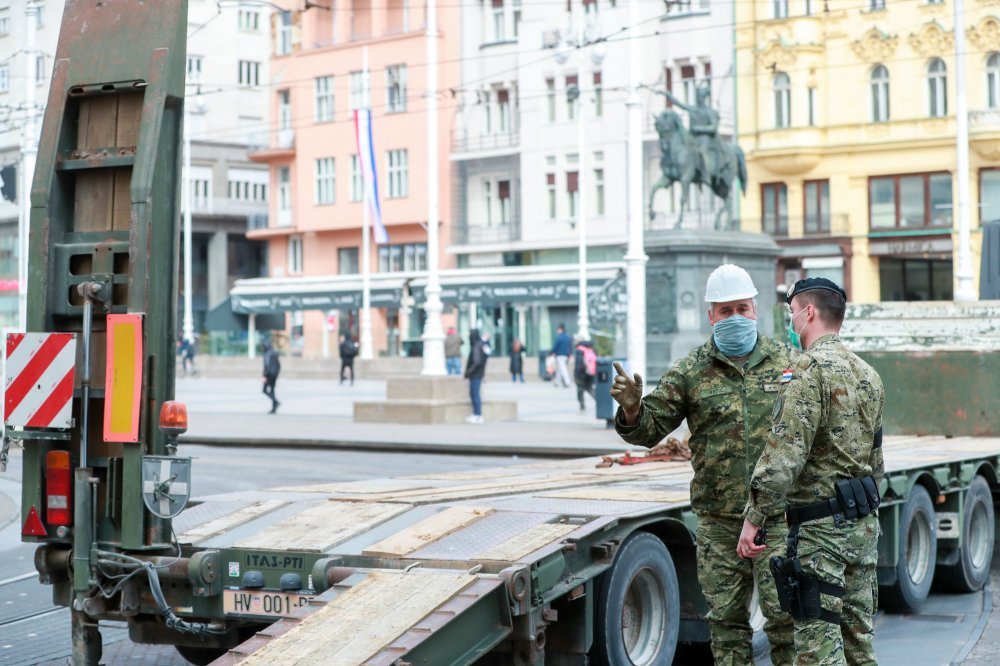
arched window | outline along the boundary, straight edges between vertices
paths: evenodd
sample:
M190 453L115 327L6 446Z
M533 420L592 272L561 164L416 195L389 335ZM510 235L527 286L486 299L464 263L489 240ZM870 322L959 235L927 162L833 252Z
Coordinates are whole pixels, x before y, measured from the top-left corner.
M947 113L947 69L945 63L939 58L935 58L928 63L927 70L928 94L928 111L930 117L944 117Z
M870 84L871 122L886 122L889 118L889 77L887 69L884 65L878 64L870 71Z
M989 55L986 65L988 108L996 108L1000 107L1000 53L995 52Z
M779 72L773 77L774 99L775 128L786 128L790 126L790 78L785 72Z

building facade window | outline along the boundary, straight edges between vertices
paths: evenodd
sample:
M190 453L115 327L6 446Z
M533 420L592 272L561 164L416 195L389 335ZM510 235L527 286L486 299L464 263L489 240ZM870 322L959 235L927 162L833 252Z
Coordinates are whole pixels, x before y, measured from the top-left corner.
M408 152L405 148L398 150L387 151L388 198L404 198L408 196Z
M252 87L257 87L260 83L260 62L241 60L238 63L238 81L241 86Z
M761 184L762 208L762 232L778 236L787 236L788 232L787 222L788 218L787 187L785 183Z
M546 89L547 119L549 123L556 122L556 109L557 105L556 98L556 91L555 80L551 78L547 78L545 81Z
M492 40L495 42L501 42L506 39L505 30L505 23L504 0L491 0L492 32Z
M578 171L568 171L566 174L566 183L567 203L569 218L575 220L577 216L579 196L579 175Z
M790 95L791 84L789 76L783 72L778 72L773 78L774 114L774 122L775 128L786 128L790 127L791 104Z
M238 26L240 30L245 31L255 32L259 31L259 24L260 14L257 10L251 9L240 9L238 12Z
M511 119L510 94L507 89L499 89L496 91L497 99L497 104L498 128L501 133L506 133L511 131Z
M7 9L0 9L0 36L6 35L10 33L10 17Z
M278 32L276 44L276 55L285 55L291 53L292 49L292 15L291 11L285 10L279 12L278 19Z
M557 204L556 177L554 173L546 173L546 180L547 204L548 219L553 220L557 218Z
M952 178L949 172L940 173L897 175L873 177L869 179L869 210L870 226L873 231L884 230L938 227L949 227L952 223Z
M227 184L228 198L233 201L256 202L267 202L267 185L264 183L233 179L228 179Z
M595 214L602 217L605 213L605 200L604 177L604 168L598 168L593 171L594 182Z
M278 199L279 225L288 227L291 223L291 211L292 207L291 200L291 186L290 171L289 167L278 167Z
M334 93L334 80L332 76L322 76L314 79L315 107L315 116L316 122L328 122L334 120L334 110L335 106Z
M42 4L36 4L36 29L43 29L45 26L45 6Z
M996 108L1000 107L1000 53L993 53L988 56L986 67L987 89L988 108Z
M188 55L186 62L186 80L190 83L198 83L202 81L203 67L204 56L196 55Z
M509 180L503 180L497 182L497 194L499 206L499 223L505 225L510 223L511 219L511 189Z
M481 99L483 131L485 134L489 134L493 132L492 123L492 112L491 101L492 95L489 89L481 92Z
M9 65L0 65L0 93L8 92L10 88L10 70Z
M355 202L363 201L363 177L360 160L358 154L352 154L350 158L350 201Z
M872 11L885 10L885 0L869 0L869 10Z
M982 223L1000 220L1000 169L995 168L981 169L979 176L980 219Z
M823 180L804 181L804 233L830 233L830 211L829 180Z
M885 122L889 120L890 107L889 104L889 77L887 69L883 64L877 64L871 70L869 83L871 118L871 122Z
M42 84L48 79L48 69L46 63L46 59L45 55L38 54L35 59L35 78L36 84Z
M579 78L575 75L565 77L565 84L567 93L566 97L567 107L567 119L572 120L576 119L579 112L580 97L579 92ZM572 92L575 88L576 94Z
M696 74L694 65L681 65L681 79L682 93L681 97L686 104L694 104L696 97Z
M816 89L810 86L807 90L807 122L810 127L815 126L815 116L816 94Z
M772 4L773 18L778 19L788 17L788 0L772 0Z
M906 301L953 300L953 278L952 261L946 260L882 257L879 261L880 297L881 301Z
M191 185L192 207L196 209L204 209L208 207L210 197L211 183L208 179L200 178L192 178Z
M355 274L359 273L359 248L355 247L338 248L338 274Z
M944 117L947 113L947 69L944 61L939 58L935 58L928 63L927 70L928 98L928 113L930 117Z
M378 271L383 273L404 271L415 272L426 270L427 248L426 243L416 243L412 244L382 245L378 247Z
M390 66L386 68L386 107L387 113L398 113L405 112L407 107L407 70L405 64Z
M317 205L327 205L335 203L336 180L335 179L335 159L331 157L321 158L316 160L316 176L315 201Z
M304 268L303 245L303 238L300 236L290 236L288 242L288 272L291 274L298 274L302 273Z
M286 90L282 90L278 92L278 127L279 131L292 130L292 116L290 98L290 91Z
M370 105L370 100L368 92L367 79L364 71L355 71L349 73L349 110L367 109Z
M485 219L485 224L487 227L491 227L493 223L493 206L492 183L489 179L483 180L483 190Z

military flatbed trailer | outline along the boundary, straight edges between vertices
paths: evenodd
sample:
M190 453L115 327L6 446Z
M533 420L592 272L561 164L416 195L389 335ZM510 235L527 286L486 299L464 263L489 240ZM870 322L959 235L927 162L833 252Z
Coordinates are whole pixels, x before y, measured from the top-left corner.
M571 663L636 664L668 664L679 642L707 642L706 608L695 574L694 521L687 490L693 472L688 462L656 462L600 468L600 457L575 460L519 464L483 471L433 474L212 496L186 509L173 523L184 553L162 576L165 596L181 618L214 626L218 631L203 638L164 630L153 606L144 604L129 620L133 641L175 642L186 657L205 663L220 655L219 663L435 664L556 664ZM1000 438L888 437L885 444L886 477L881 487L879 577L882 605L893 610L917 609L926 598L932 582L957 591L979 590L988 576L994 541L994 501L999 495Z

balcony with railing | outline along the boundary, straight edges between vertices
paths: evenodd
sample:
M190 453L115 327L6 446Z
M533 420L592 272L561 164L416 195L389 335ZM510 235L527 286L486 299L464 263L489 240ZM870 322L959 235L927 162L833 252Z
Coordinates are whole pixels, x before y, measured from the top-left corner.
M513 216L508 221L488 226L470 226L462 224L456 225L452 228L452 245L480 245L510 243L521 239L521 226L519 217Z
M192 214L199 216L226 217L247 217L263 215L266 220L269 204L265 201L251 201L237 200L220 197L210 198L192 197Z
M272 133L270 144L262 147L255 151L250 152L249 159L256 162L267 162L277 160L289 159L295 155L295 133L293 129L289 128L287 129L279 129Z
M518 129L513 129L505 132L479 134L458 130L452 133L452 150L453 156L457 156L461 159L472 159L487 156L501 156L516 153L519 149L520 138Z
M771 235L777 239L803 239L850 235L850 216L846 214L827 214L807 217L782 215L762 217L752 223L748 222L741 227L744 231L760 231Z

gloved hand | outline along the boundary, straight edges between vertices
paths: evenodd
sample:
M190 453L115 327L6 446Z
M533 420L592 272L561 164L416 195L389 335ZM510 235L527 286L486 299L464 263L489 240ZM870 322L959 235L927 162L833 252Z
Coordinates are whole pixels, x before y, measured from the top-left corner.
M643 381L641 376L637 372L630 378L619 362L613 362L617 374L614 378L610 393L613 399L621 406L627 417L634 417L638 415L641 404Z

